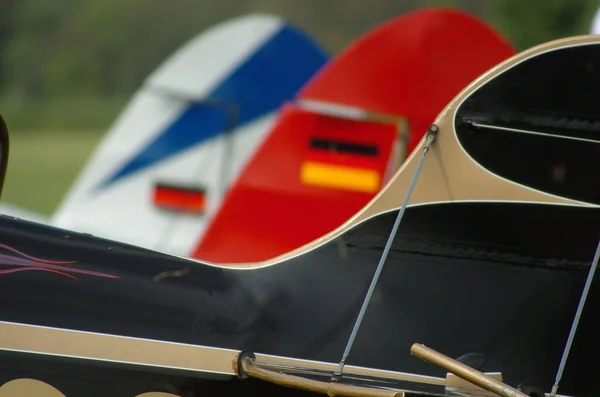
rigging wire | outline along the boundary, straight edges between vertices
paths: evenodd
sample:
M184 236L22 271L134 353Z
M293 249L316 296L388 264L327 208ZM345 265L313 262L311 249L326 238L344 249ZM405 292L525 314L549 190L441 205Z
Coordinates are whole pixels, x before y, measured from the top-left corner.
M406 209L409 199L414 188L422 167L425 157L436 137L439 130L438 126L434 124L429 127L426 138L425 145L417 166L397 217L389 236L385 247L373 277L367 293L363 302L345 349L341 360L338 366L332 377L332 381L338 381L342 374L343 369L365 314L384 264L386 260Z
M474 127L481 128L497 130L532 135L541 136L560 139L579 141L591 143L600 143L600 140L561 135L538 131L522 129L513 128L481 123L473 121L465 121Z
M600 240L599 240L593 260L580 300L571 328L559 366L554 384L551 391L550 396L552 397L556 396L561 378L566 364L571 347L587 297L589 292L600 257Z

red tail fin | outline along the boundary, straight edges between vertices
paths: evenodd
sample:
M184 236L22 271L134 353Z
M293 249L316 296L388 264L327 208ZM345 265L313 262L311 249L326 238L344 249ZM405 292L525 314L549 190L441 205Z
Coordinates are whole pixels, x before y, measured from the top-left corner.
M446 105L467 85L487 70L516 53L515 49L494 29L471 15L453 9L437 8L428 8L401 15L373 30L350 46L332 61L323 67L301 91L299 97L353 106L374 112L406 117L410 121L411 129L407 150L409 154L419 142L430 124Z
M275 128L227 195L220 210L192 255L197 258L218 262L238 262L266 260L301 246L338 227L368 203L381 187L392 166L398 163L393 150L398 132L393 124L359 121L313 114L287 104ZM367 112L407 118L410 126L410 134L405 153L411 152L440 111L469 83L487 70L515 53L511 45L489 26L469 15L455 10L432 8L409 13L389 21L360 39L317 73L299 95L299 99L355 107Z

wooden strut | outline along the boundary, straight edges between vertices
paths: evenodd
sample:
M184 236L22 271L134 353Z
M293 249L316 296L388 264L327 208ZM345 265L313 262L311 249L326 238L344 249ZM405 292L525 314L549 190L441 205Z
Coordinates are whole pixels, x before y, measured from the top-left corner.
M458 376L486 390L494 393L502 397L529 397L528 395L508 385L478 371L468 366L442 354L421 344L414 343L411 348L411 354L431 363L437 365Z
M237 364L237 372L240 377L248 376L285 387L295 388L307 391L326 394L330 396L361 397L404 397L405 393L401 391L388 390L357 386L343 384L338 382L326 382L309 379L266 369L261 367L255 363L253 359L247 356L241 356Z
M408 391L376 388L343 384L338 381L321 381L279 372L271 369L263 368L260 364L255 362L255 357L252 353L242 352L233 363L235 371L239 378L244 379L251 377L282 386L335 396L358 397L405 397ZM457 361L421 344L414 343L410 350L411 354L423 360L439 366L470 383L502 397L529 397L528 395L490 376ZM411 380L415 383L420 383L419 381ZM381 378L387 380L394 380L390 379Z

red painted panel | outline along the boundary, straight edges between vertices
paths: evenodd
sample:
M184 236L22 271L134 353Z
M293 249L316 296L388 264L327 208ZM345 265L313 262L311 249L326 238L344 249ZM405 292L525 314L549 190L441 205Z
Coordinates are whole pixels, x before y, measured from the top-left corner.
M300 177L300 166L306 160L319 158L325 162L330 161L340 163L340 159L326 153L318 154L309 145L311 137L324 137L353 142L375 145L380 149L377 156L356 160L361 156L351 155L353 161L344 162L349 166L365 166L379 170L383 176L397 134L394 125L339 119L307 112L290 103L283 108L277 125L241 174L237 182L225 197L218 215L210 224L201 242L193 253L193 257L220 263L264 260L279 255L304 244L336 228L371 199L374 194L302 184Z

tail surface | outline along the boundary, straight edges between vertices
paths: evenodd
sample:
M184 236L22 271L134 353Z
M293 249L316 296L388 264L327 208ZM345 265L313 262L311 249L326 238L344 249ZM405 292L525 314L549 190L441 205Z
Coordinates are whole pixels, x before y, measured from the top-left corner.
M297 28L276 17L261 15L252 15L226 22L194 38L163 63L146 81L130 102L93 155L52 219L55 225L184 256L189 253L211 217L219 207L223 194L270 129L278 108L287 100L292 99L305 82L327 61L327 55L315 42Z

